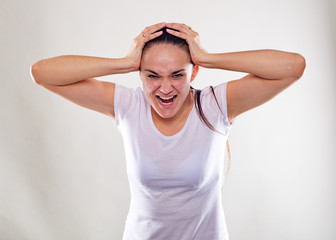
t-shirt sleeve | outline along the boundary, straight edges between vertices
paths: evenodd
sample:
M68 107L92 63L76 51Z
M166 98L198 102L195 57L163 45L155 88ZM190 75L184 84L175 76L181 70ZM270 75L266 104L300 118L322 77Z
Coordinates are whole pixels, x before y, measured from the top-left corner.
M214 87L214 91L219 104L221 109L223 113L223 120L226 126L230 127L231 128L234 124L235 126L236 119L230 124L227 113L227 95L226 93L228 81L218 85Z
M118 126L119 124L130 111L136 106L137 100L137 96L136 91L135 89L126 87L119 84L115 84L114 103L114 107L115 119L113 120L113 124L114 126Z

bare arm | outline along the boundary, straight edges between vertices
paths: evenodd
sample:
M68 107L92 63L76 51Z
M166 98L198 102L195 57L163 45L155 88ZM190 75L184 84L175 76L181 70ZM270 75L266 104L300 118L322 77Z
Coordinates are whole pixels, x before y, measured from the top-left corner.
M146 28L146 38L141 34L133 40L133 44L129 53L125 58L107 58L73 55L65 55L41 60L32 65L30 69L32 77L35 83L57 94L78 105L104 114L113 118L115 117L114 108L114 100L115 84L107 81L99 81L93 78L108 75L126 73L139 70L140 61L144 44L148 41L160 35L163 32L155 33L154 32L164 26L165 23L160 23Z
M213 68L234 71L249 73L264 79L273 80L290 78L293 79L298 79L302 76L305 66L305 59L300 55L296 53L287 52L276 50L253 50L251 51L246 51L226 53L206 54L199 65L209 68Z
M104 76L106 75L131 72L135 70L127 58L114 59L110 58L93 57L89 56L69 55L65 55L41 60L31 66L31 73L33 78L36 83L40 84L63 85L71 84L85 79Z
M204 63L206 67L250 73L241 79L228 82L227 92L228 117L231 122L240 114L263 104L273 98L291 85L302 76L306 66L304 58L300 54L274 50L257 50L251 51L230 53L212 54L207 55L207 59Z
M212 54L205 51L201 45L198 33L193 30L184 24L172 23L167 26L177 30L168 30L171 34L184 39L188 42L190 53L194 64L208 68L212 68L249 73L241 79L228 82L227 87L227 96L228 116L230 123L240 114L256 107L268 101L287 88L302 76L306 66L305 59L300 54L276 50L259 50L224 53L218 53Z
M31 75L34 81L39 85L50 91L55 93L68 100L78 105L104 114L110 117L114 118L114 98L115 84L110 82L96 80L92 77L106 76L105 75L121 73L126 73L134 70L132 67L131 63L127 58L113 59L84 56L68 55L41 60L31 66Z

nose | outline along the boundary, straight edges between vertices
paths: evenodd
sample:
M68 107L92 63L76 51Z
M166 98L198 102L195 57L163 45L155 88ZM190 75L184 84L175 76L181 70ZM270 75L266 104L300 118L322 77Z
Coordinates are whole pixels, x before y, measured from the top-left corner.
M170 80L166 79L164 79L161 83L160 92L162 92L164 94L170 94L168 93L172 92L173 88Z

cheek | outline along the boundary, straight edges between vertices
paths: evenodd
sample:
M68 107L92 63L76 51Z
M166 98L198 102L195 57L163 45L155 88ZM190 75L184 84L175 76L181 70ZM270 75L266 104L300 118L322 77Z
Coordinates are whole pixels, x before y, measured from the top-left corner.
M176 89L181 92L184 92L189 91L190 87L190 83L187 81L177 81L174 85L175 89Z
M150 93L154 92L156 89L160 87L160 85L158 81L145 81L143 86L144 88L144 90L145 88L147 92Z

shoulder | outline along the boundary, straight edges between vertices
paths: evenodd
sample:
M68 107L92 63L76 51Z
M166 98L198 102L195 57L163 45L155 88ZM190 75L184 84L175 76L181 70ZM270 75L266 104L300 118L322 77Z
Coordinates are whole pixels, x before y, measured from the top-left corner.
M127 87L116 83L115 88L114 105L114 109L116 121L116 125L118 125L119 121L123 119L131 112L135 109L139 109L139 105L143 105L142 104L145 100L144 94L141 88L139 87L134 88L130 87Z
M221 106L224 105L223 107L226 107L226 91L227 85L228 82L225 82L215 86L208 86L198 91L200 91L200 97L202 101L210 101L214 100L220 104ZM196 89L194 90L197 91Z
M144 96L143 89L142 91L141 87L127 87L123 85L117 84L115 84L115 98L117 99L121 99L124 101L134 101L136 97L137 98Z
M200 90L200 101L202 105L202 108L204 105L204 110L208 112L211 112L222 119L227 126L231 126L233 121L229 121L228 115L227 112L227 88L228 82L224 82L220 84L215 86L208 86Z

